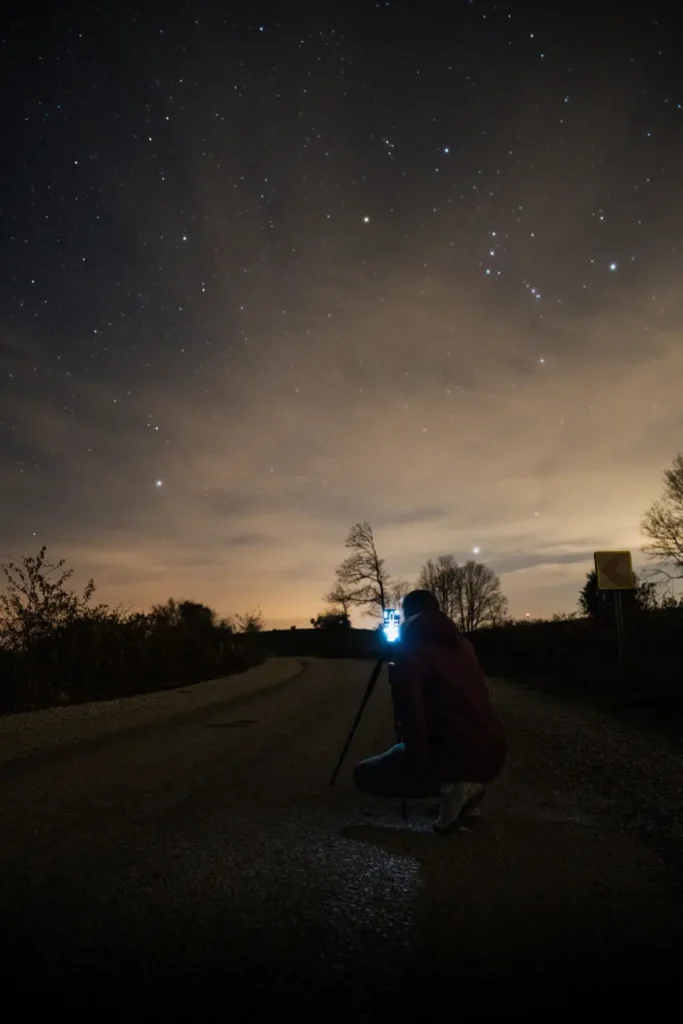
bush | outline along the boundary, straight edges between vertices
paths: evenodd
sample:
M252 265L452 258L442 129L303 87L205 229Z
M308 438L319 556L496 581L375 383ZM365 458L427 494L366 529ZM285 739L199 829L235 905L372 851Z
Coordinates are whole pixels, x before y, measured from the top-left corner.
M515 623L474 633L471 638L485 671L491 676L527 677L545 688L559 690L566 693L591 694L626 703L632 700L658 699L665 695L678 694L683 698L683 608L638 611L625 616L625 658L623 666L619 664L617 635L614 623L605 619L584 619L550 622Z
M247 649L237 643L230 623L218 622L212 609L194 602L169 600L166 605L155 607L150 614L132 613L102 605L89 607L95 587L91 580L81 598L66 589L65 584L72 573L63 571L63 562L53 565L46 562L44 547L36 558L24 558L21 564L6 565L7 592L0 596L0 712L112 698L176 686L239 672L263 660L260 651L253 645Z

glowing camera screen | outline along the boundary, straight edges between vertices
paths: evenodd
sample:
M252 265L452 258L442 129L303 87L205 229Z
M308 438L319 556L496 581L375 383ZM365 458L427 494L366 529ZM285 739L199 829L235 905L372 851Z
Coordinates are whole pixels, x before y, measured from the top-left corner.
M385 638L388 642L395 642L399 639L400 631L400 612L395 609L385 609L383 615L384 619L383 630Z

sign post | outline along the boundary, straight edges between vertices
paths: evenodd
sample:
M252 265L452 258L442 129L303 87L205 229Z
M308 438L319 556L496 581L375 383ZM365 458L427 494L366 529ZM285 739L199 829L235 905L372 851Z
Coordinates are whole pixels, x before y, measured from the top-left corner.
M614 605L620 665L624 668L625 660L625 635L621 594L622 590L633 590L634 584L631 551L607 551L594 553L597 582L599 590L611 590L614 595Z

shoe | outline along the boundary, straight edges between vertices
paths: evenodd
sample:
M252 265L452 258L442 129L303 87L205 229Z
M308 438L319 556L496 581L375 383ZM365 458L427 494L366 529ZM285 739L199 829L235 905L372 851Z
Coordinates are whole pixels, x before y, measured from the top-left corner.
M432 826L435 831L444 833L455 830L468 818L480 814L479 805L484 797L485 790L483 785L474 783L462 783L445 790L440 796L440 811L439 816Z

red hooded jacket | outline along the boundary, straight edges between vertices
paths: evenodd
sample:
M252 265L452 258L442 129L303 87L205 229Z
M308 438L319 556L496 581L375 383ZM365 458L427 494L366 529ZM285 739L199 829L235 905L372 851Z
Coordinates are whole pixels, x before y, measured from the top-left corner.
M389 677L408 760L417 771L436 772L442 781L488 782L497 776L505 762L508 747L505 732L491 701L485 677L471 643L448 617L440 611L427 611L408 620L401 626L401 639L396 645L389 668Z

